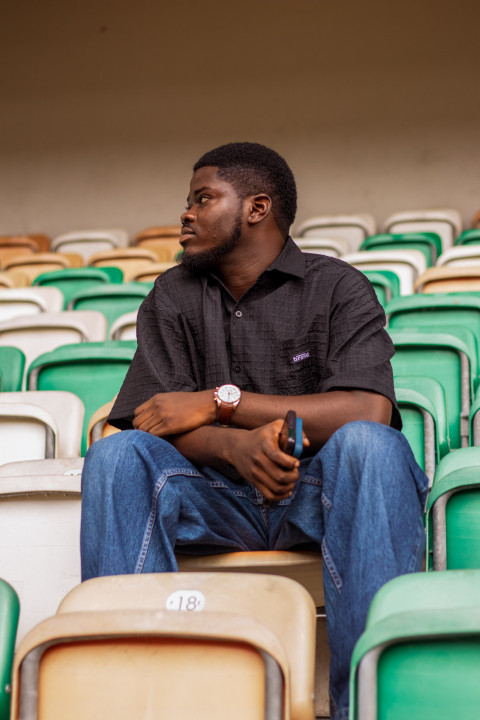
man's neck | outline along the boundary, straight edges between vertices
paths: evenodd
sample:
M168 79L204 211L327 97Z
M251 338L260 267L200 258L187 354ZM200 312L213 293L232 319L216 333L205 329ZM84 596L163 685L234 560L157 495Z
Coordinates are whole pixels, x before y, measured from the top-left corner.
M253 251L247 253L245 249L239 248L224 258L218 265L215 272L220 276L225 286L237 302L256 282L259 276L271 265L281 252L285 243L283 239L281 243L268 245L257 245L257 252Z

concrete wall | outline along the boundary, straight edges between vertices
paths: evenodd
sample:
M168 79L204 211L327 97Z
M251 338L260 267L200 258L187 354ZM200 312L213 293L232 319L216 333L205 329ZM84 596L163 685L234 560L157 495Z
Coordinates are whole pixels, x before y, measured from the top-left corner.
M381 0L229 0L136 0L88 0L69 2L24 0L0 10L0 232L44 231L53 235L76 228L123 226L132 233L151 224L176 222L185 202L192 164L203 151L230 140L254 140L273 146L287 158L296 174L300 198L298 222L314 214L363 211L373 213L379 222L395 210L448 206L458 208L466 224L480 204L480 169L478 145L480 123L479 72L479 5L473 1L423 0L396 2Z

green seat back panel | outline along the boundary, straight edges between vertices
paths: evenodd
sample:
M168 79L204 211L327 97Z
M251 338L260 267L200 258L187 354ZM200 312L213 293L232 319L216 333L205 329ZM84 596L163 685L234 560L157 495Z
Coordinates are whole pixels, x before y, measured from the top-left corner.
M11 675L18 622L20 609L18 596L11 586L6 581L0 580L0 716L1 720L8 720L10 711L10 694L7 689L11 682Z
M411 404L399 401L398 405L400 410L403 423L403 427L402 431L408 441L417 462L424 471L425 467L424 436L424 419L423 414L420 408Z
M480 569L480 488L475 488L457 491L449 498L446 509L447 565L447 569Z
M0 346L0 392L19 391L22 389L22 383L25 364L25 357L23 352L19 349L15 347L4 346Z
M149 291L149 286L138 283L126 284L118 285L99 286L76 293L70 300L70 309L79 310L96 310L102 312L107 319L109 329L114 321L123 314L138 310Z
M378 668L378 720L404 720L411 718L426 720L452 720L457 717L463 720L476 720L480 714L480 684L478 680L480 669L480 637L468 639L453 638L449 641L439 640L400 643L385 649L380 658Z
M462 232L456 240L454 245L480 244L480 228L475 228L473 229L469 229Z
M49 286L54 286L61 290L64 296L64 309L67 309L68 304L71 299L77 292L103 284L110 284L111 280L109 274L98 268L71 268L67 269L43 273L34 280L34 285Z
M376 292L381 290L383 287L383 294L387 297L388 301L392 300L400 295L400 283L398 275L394 271L379 269L377 270L364 270L363 273L369 280L373 286Z

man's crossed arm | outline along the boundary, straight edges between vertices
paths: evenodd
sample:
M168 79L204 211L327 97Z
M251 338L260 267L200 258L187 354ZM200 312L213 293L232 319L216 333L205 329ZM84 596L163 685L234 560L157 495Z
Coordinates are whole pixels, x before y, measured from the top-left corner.
M135 409L134 428L168 439L184 456L197 466L223 467L227 464L233 465L242 477L258 488L268 500L279 500L290 496L298 476L299 461L279 450L278 439L284 416L292 408L302 420L305 433L304 446L317 451L340 426L355 420L370 420L389 425L392 411L391 402L384 396L373 392L358 390L335 390L327 393L299 396L286 396L266 395L244 392L233 416L235 428L215 427L216 411L212 389L207 391L159 393Z

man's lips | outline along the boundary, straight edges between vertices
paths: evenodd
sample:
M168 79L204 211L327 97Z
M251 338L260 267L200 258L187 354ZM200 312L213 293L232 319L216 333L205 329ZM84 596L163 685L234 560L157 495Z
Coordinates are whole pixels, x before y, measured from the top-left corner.
M189 228L182 228L180 239L180 244L181 244L186 240L195 235L194 231Z

